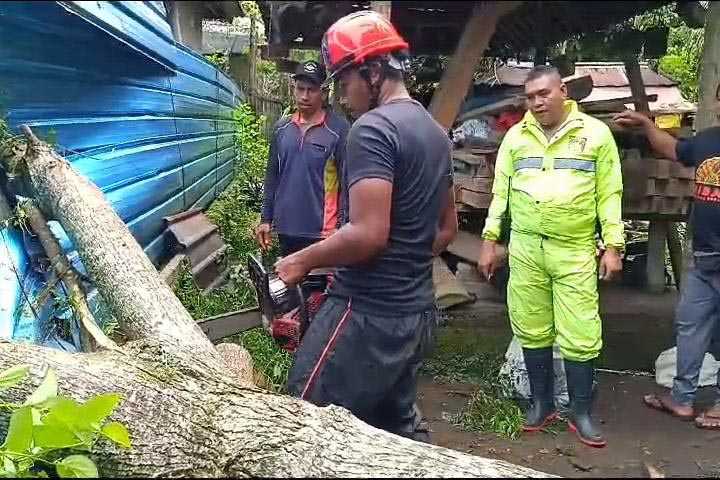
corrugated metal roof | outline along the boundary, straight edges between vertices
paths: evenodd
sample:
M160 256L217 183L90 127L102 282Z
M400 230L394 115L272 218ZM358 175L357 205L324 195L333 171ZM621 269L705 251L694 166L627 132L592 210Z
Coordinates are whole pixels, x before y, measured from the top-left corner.
M628 86L629 82L626 73L623 63L607 62L581 63L577 62L575 68L575 75L590 75L593 80L593 85L597 87L617 87ZM640 64L641 73L644 85L648 87L663 86L673 86L678 84L670 79L655 72L645 63Z
M645 89L647 95L658 95L656 102L649 102L650 111L654 113L691 113L696 111L696 105L683 98L679 88L675 87L659 86L650 86ZM600 87L594 88L590 95L582 100L584 102L631 97L632 95L629 85L621 87ZM627 107L633 109L633 104L626 104Z
M575 77L588 75L592 78L594 87L620 87L629 85L623 64L615 62L603 62L583 63L577 62L575 68ZM507 64L497 68L496 73L497 84L507 86L522 86L528 73L534 66L530 63L523 63L519 64ZM678 84L674 81L651 70L647 63L641 63L641 72L645 86L673 86ZM485 79L485 83L491 83L490 79Z

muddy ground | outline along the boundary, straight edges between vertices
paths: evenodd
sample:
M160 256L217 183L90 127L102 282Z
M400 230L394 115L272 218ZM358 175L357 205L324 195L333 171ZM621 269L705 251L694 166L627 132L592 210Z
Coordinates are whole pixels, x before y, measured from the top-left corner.
M577 442L573 434L560 427L559 432L524 435L518 440L503 439L496 435L465 431L452 423L452 417L463 410L474 388L472 384L442 383L430 377L420 378L419 403L430 425L433 443L473 454L505 460L557 475L573 477L649 477L648 468L670 477L720 477L720 431L702 431L692 424L646 408L641 401L643 394L662 391L651 376L603 373L598 377L599 389L595 410L608 440L608 447L594 450ZM599 366L610 369L653 372L655 359L661 351L673 345L672 321L677 292L655 295L617 287L601 289L601 307L604 325L604 350ZM511 337L504 305L492 289L464 273L460 276L469 289L478 295L478 302L451 312L447 329L463 334L487 337L504 349ZM704 388L700 395L701 401L706 401L711 392Z

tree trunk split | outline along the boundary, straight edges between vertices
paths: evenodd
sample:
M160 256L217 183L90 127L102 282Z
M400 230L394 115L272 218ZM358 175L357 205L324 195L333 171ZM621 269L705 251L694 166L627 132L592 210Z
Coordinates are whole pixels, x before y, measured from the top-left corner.
M100 442L94 454L102 473L107 476L278 477L545 477L549 475L502 461L474 456L405 439L366 425L340 406L320 408L295 398L263 391L252 384L246 353L239 347L221 347L222 354L215 349L158 274L128 230L93 184L75 173L68 163L27 131L30 142L25 160L30 181L37 197L67 231L100 293L112 309L125 335L132 340L119 349L76 354L31 345L0 342L0 370L24 363L31 365L31 380L2 393L2 401L18 401L25 398L39 382L49 366L58 373L60 392L82 400L101 393L118 392L125 398L112 418L126 424L132 436L132 448L126 451L109 442Z

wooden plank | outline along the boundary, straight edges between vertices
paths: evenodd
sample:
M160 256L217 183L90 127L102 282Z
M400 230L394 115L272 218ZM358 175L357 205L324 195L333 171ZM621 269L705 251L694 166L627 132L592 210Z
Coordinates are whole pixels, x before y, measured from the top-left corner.
M512 1L506 2L478 2L473 9L473 14L466 24L456 49L441 79L430 104L429 111L445 130L449 130L456 118L473 79L473 75L494 33L499 19L519 7L524 2Z
M625 109L625 104L632 103L634 104L641 100L633 96L621 98L583 102L578 105L586 112L601 111L605 112L610 111L621 111ZM655 102L658 98L657 94L650 94L645 99L646 102Z
M466 151L460 150L456 150L452 152L452 156L453 160L458 160L467 163L471 165L481 165L485 163L486 159L484 155L479 155Z
M447 251L461 259L463 261L474 265L478 261L482 240L480 236L466 231L459 231L451 244L447 247Z
M485 209L489 208L492 199L492 195L488 193L480 193L469 190L463 188L459 188L457 192L459 197L456 201L470 206L474 208Z
M462 114L458 119L461 122L481 115L498 113L510 107L524 108L525 104L525 98L523 94L519 94L502 100L470 110ZM586 97L591 93L593 87L592 78L588 75L580 77L575 77L564 80L568 90L568 96L574 100L580 100Z
M486 177L474 177L462 175L457 175L454 180L455 182L456 188L467 190L474 192L488 194L492 193L493 179Z
M435 295L436 303L440 309L446 309L475 301L475 297L469 294L467 290L459 280L454 276L445 263L440 257L435 257L433 261L433 281L435 288Z

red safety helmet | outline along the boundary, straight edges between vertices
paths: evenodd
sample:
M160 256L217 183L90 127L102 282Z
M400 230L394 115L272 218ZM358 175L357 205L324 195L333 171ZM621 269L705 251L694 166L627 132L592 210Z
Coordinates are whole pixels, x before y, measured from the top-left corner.
M341 71L350 66L361 64L368 58L408 49L409 45L399 34L387 18L374 11L358 11L345 16L336 21L323 36L321 50L324 63L330 75L327 82L332 81Z

